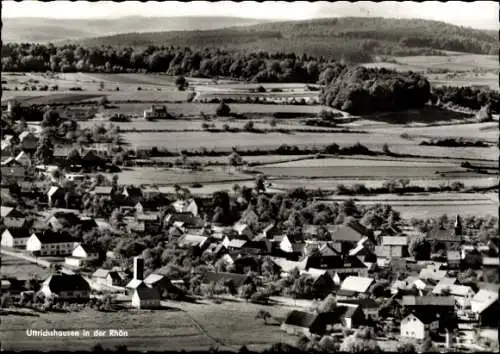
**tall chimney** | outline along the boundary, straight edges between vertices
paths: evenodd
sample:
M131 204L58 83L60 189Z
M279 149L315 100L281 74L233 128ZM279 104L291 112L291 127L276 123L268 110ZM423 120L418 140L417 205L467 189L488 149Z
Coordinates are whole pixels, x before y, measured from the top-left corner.
M141 257L134 257L134 279L137 280L143 280L144 270L144 259Z

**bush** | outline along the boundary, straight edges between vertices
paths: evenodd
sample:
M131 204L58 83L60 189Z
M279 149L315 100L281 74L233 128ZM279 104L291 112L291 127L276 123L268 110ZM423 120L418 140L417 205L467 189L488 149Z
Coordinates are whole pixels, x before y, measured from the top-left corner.
M219 116L225 117L230 115L231 110L230 107L224 102L222 100L216 110L216 114Z
M255 130L254 123L253 121L250 121L246 122L243 128L246 131L250 132Z

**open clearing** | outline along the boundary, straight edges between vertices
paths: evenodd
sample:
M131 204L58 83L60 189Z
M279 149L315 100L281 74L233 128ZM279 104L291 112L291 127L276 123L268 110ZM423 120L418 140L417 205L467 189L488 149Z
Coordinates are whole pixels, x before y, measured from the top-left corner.
M206 350L213 345L224 347L247 345L270 345L277 342L293 343L295 338L288 335L277 326L264 326L261 320L256 320L255 315L259 309L265 309L277 317L284 317L290 309L279 306L272 307L228 302L217 304L210 303L190 304L174 302L167 302L172 307L161 310L134 310L106 313L88 310L77 313L78 321L64 313L41 314L37 317L25 316L2 316L1 332L2 348L6 350L35 350L41 348L48 350L60 350L70 348L74 350L90 350L94 344L100 343L106 349L123 343L130 350L141 350L147 341L149 350ZM122 329L128 331L128 337L67 337L63 338L45 337L28 337L25 329L52 329L73 330Z

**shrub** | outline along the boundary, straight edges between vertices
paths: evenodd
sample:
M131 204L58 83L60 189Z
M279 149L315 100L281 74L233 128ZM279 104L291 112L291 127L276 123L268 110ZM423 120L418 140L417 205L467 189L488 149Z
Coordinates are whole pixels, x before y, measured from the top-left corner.
M231 111L230 107L224 102L222 100L216 110L216 114L219 116L229 116Z

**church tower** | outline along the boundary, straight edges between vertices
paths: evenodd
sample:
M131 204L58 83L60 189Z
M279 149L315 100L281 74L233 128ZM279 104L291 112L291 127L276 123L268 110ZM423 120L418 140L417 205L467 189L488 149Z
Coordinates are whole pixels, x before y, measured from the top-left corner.
M457 215L456 219L454 224L455 236L461 236L463 235L463 231L462 220L460 216L461 215Z

